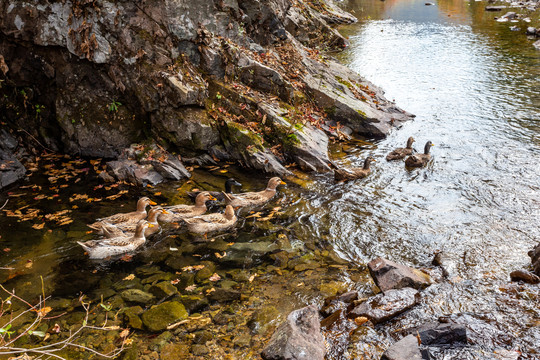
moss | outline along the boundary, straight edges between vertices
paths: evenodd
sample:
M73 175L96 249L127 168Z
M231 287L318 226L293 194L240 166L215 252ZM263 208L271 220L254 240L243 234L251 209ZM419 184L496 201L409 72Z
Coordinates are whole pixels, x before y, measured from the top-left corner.
M330 117L335 115L336 113L336 107L334 106L326 108L325 107L324 111L329 117L330 115Z
M251 131L242 125L237 123L231 122L226 122L229 132L229 139L230 141L247 147L251 146L250 150L255 150L255 151L264 149L263 143L263 139L257 134Z
M361 111L362 110L357 110L357 113L364 117L365 119L367 117L365 112Z
M335 76L335 79L340 83L350 89L354 88L353 87L353 85L349 82L345 80L339 76Z

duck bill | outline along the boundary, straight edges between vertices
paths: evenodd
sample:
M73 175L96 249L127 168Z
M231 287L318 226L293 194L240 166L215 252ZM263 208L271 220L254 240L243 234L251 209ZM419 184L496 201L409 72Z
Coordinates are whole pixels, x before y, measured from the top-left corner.
M282 185L286 185L286 182L282 181L279 183Z
M217 200L214 196L210 195L209 196L209 200L216 201Z
M161 212L163 214L170 214L172 213L168 211L163 209Z
M154 227L155 225L149 223L148 226L150 228Z
M153 206L157 205L157 203L153 201L150 201L149 204Z

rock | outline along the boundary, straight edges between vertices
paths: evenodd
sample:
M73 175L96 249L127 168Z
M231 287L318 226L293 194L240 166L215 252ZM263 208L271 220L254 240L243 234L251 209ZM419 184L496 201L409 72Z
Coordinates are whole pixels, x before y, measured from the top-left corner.
M426 1L425 6L432 6L436 4L431 2L427 2Z
M318 312L314 304L300 309L296 310L290 313L285 321L276 330L261 354L262 358L266 360L323 360L326 352L323 337L321 333Z
M432 264L438 266L442 268L442 272L444 277L454 277L458 274L456 261L449 256L448 253L442 251L438 251L435 255L432 261Z
M409 334L420 336L420 343L424 346L444 347L445 346L455 346L458 344L466 345L468 340L467 335L467 330L464 325L452 323L431 323L415 328L412 331L408 331Z
M211 341L214 337L214 336L211 331L205 330L201 330L193 333L194 337L193 339L193 343L197 344L201 344L203 345L207 343L205 342Z
M216 267L214 263L209 261L205 261L200 264L205 266L195 274L195 281L198 283L202 282L206 280L212 276L215 272L216 271Z
M540 40L539 40L534 43L533 44L534 47L538 49L540 49Z
M176 360L184 358L189 356L189 352L190 350L189 345L183 344L179 344L169 343L164 346L160 353L160 360Z
M186 309L189 313L192 313L203 310L205 308L209 305L209 302L207 298L202 295L198 295L197 294L193 295L181 295L180 300L184 305Z
M285 81L281 75L275 70L254 60L246 59L240 62L238 72L239 72L240 80L251 87L273 94L279 97L284 101L288 101L292 98L293 88L289 82Z
M16 182L25 177L26 169L16 157L13 152L15 151L18 146L18 142L13 136L3 129L0 132L0 189L4 188Z
M239 300L242 294L238 291L227 289L219 288L215 288L215 291L211 292L208 296L208 299L212 302L218 302L222 303L225 302L229 302L237 300Z
M536 36L537 34L537 29L533 27L528 27L526 31L527 36L528 35L532 35Z
M382 356L380 360L422 360L429 359L429 357L425 357L423 356L419 346L417 337L413 335L408 335L388 348Z
M164 179L157 171L155 171L151 165L141 165L133 160L120 160L116 161L111 161L107 162L107 168L106 170L109 176L113 178L117 181L124 181L141 186L146 186L147 184L154 185L161 183Z
M514 12L507 12L506 14L501 17L502 18L509 19L507 20L512 20L516 18L517 16L518 15Z
M166 329L168 325L186 319L189 315L182 304L176 301L169 301L161 304L152 306L150 309L145 311L142 315L142 319L144 324L150 331L155 332L161 331Z
M151 294L138 289L127 289L129 290L125 290L120 293L121 297L126 301L131 302L138 303L146 305L154 300L154 295Z
M335 312L336 310L345 308L351 303L358 298L358 292L354 291L350 291L340 295L330 297L325 300L324 305L320 311L324 316L328 316Z
M139 316L139 315L143 313L143 309L139 306L135 306L124 310L124 317L126 322L128 326L134 329L142 330L143 329L143 325L142 321Z
M175 275L171 273L165 272L160 272L162 271L159 272L154 274L142 280L141 284L153 284L157 282L164 281L169 281L175 279Z
M536 284L540 283L540 277L528 271L524 270L516 270L510 273L510 277L512 281L521 281L532 284Z
M370 274L379 288L384 292L390 289L398 289L408 287L419 289L425 288L431 284L431 279L428 275L418 270L381 258L378 258L368 263Z
M404 312L414 306L419 300L419 293L416 289L410 288L404 288L397 290L388 290L384 293L382 293L370 298L366 301L357 306L349 312L348 317L353 319L360 316L366 317L374 323L377 324L385 321Z
M515 26L511 26L510 29L512 31L520 31L521 29L519 27Z
M191 349L191 353L196 356L202 356L208 354L209 352L208 348L204 345L194 344Z
M507 8L507 6L486 6L485 9L485 11L491 11L493 12L498 11L502 11L502 10Z
M149 292L153 294L156 298L161 299L163 298L172 296L178 292L177 288L168 281L165 281L158 283L149 288Z

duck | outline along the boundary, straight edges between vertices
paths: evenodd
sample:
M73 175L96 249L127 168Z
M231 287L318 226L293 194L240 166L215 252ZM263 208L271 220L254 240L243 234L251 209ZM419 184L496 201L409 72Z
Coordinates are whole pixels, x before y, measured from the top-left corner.
M206 202L212 200L217 200L207 192L202 192L195 198L195 205L179 205L169 206L164 208L169 214L162 214L159 216L159 220L165 222L176 222L184 219L202 215L207 211Z
M404 159L407 156L413 154L414 149L413 149L412 145L415 140L413 137L409 137L405 148L397 148L387 155L386 159L387 161L398 160Z
M370 164L377 161L371 156L368 156L365 160L362 168L342 169L336 169L334 173L334 177L336 181L345 181L363 178L369 175L371 171Z
M425 145L423 154L415 154L410 156L406 158L405 163L406 167L422 167L426 165L431 159L430 148L435 145L430 141L428 141Z
M123 254L135 250L146 242L145 230L155 226L144 220L142 220L137 223L136 229L134 234L124 235L106 239L92 240L84 242L77 242L88 254L90 259L103 259L112 256Z
M235 186L240 187L243 185L233 178L230 178L225 181L225 193L232 193L232 187ZM209 191L208 193L214 197L219 201L221 202L225 200L223 193L218 191ZM187 192L187 195L194 201L200 192L201 191L197 191L195 192Z
M185 222L189 231L193 233L201 234L205 234L205 236L208 232L219 231L223 231L228 229L232 227L237 222L237 218L235 214L234 209L232 205L227 205L223 214L219 213L215 213L184 219L184 223Z
M137 205L137 210L133 212L125 213L120 213L112 215L108 217L98 219L97 221L91 224L87 225L98 232L102 231L103 225L106 224L116 224L120 223L133 224L137 224L137 222L146 218L147 214L146 208L150 205L158 205L147 197L143 197L138 200Z
M136 229L137 224L129 223L124 223L112 224L104 223L102 228L102 232L105 237L110 238L125 235L129 233L134 233ZM145 237L148 237L160 231L162 229L157 221L160 214L167 214L169 213L160 206L157 206L150 209L146 221L155 226L150 227L145 230Z
M235 194L222 193L225 198L225 202L227 205L231 205L236 208L237 207L254 206L261 205L269 201L276 193L277 186L287 184L278 177L272 177L268 182L267 187L265 190L257 192L250 192Z

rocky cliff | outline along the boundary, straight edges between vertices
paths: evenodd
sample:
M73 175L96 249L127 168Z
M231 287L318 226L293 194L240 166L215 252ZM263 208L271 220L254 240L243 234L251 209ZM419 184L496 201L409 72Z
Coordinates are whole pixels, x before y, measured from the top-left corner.
M382 137L411 116L385 99L379 89L325 54L329 50L342 50L348 43L331 25L356 21L354 17L340 10L331 1L255 0L161 0L157 1L51 0L14 1L0 0L0 117L3 127L29 145L82 156L116 158L128 145L152 139L163 147L188 157L210 154L213 158L233 160L247 166L281 174L286 173L285 164L295 163L305 170L325 171L330 169L327 148L329 138L350 131L373 137Z

